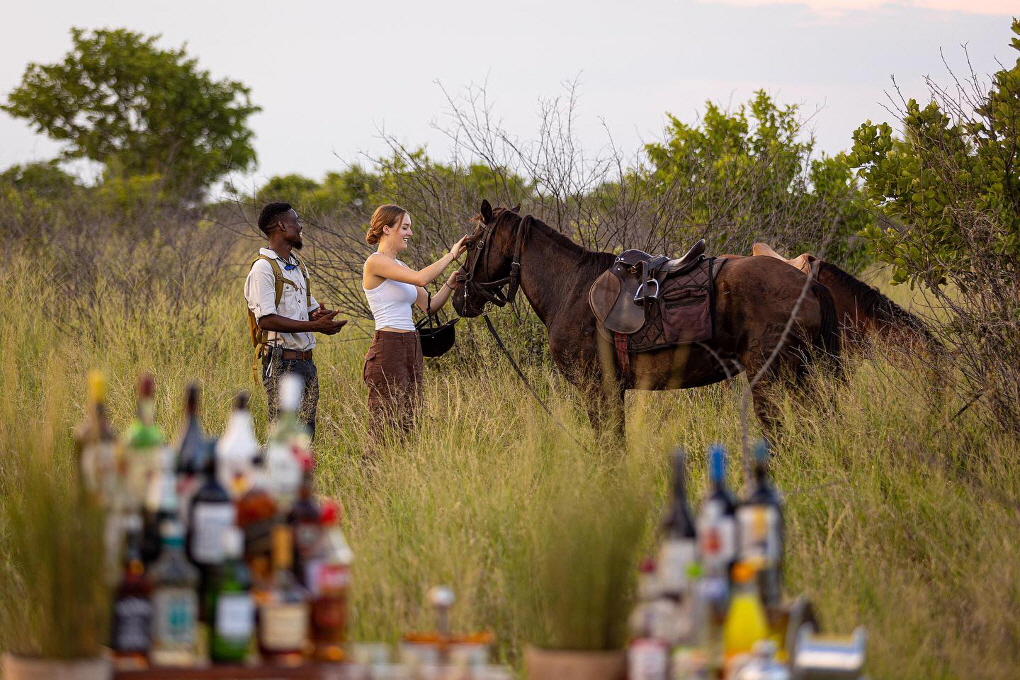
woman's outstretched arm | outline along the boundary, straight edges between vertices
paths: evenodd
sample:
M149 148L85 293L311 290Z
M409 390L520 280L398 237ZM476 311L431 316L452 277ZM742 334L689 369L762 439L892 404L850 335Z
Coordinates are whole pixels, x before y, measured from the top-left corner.
M365 264L365 273L383 278L420 286L426 285L439 277L448 266L463 252L465 236L460 239L450 250L447 254L435 262L419 270L414 270L399 264L390 257L382 256L377 257L378 253L373 253L367 260Z

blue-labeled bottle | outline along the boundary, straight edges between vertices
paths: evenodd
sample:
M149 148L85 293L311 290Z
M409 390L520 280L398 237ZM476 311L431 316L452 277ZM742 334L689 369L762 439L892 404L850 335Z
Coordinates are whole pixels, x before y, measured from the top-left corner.
M197 591L199 572L189 561L184 553L184 535L180 522L165 522L161 530L163 541L160 557L151 568L150 575L154 585L153 600L153 639L150 659L153 665L185 667L193 666L199 663L198 608L198 595Z

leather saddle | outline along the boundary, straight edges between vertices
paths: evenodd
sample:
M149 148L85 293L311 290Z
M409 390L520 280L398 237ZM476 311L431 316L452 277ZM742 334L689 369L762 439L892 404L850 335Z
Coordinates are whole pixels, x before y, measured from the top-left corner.
M697 241L681 258L671 259L665 256L654 256L639 250L627 250L617 257L612 267L595 281L589 292L589 301L591 309L604 328L615 333L630 334L637 332L644 325L646 317L646 305L658 300L665 279L672 275L680 275L693 269L702 261L706 247L704 239Z

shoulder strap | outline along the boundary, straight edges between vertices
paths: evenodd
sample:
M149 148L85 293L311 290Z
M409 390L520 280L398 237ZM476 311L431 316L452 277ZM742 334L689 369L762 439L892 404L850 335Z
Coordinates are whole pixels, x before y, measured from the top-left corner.
M278 307L282 299L283 289L283 285L290 285L297 288L297 284L285 277L276 259L261 254L252 262L252 266L260 260L264 260L268 261L273 271L275 287L275 306ZM306 290L307 288L307 274L306 276Z

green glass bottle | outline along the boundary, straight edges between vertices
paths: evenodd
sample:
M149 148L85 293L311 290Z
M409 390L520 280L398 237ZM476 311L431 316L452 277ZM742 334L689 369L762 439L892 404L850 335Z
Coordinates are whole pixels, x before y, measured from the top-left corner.
M244 661L250 649L255 628L255 609L251 592L252 581L251 574L243 558L243 534L240 529L233 527L226 531L224 539L225 562L218 571L215 584L211 591L212 630L210 651L213 662L240 663Z

